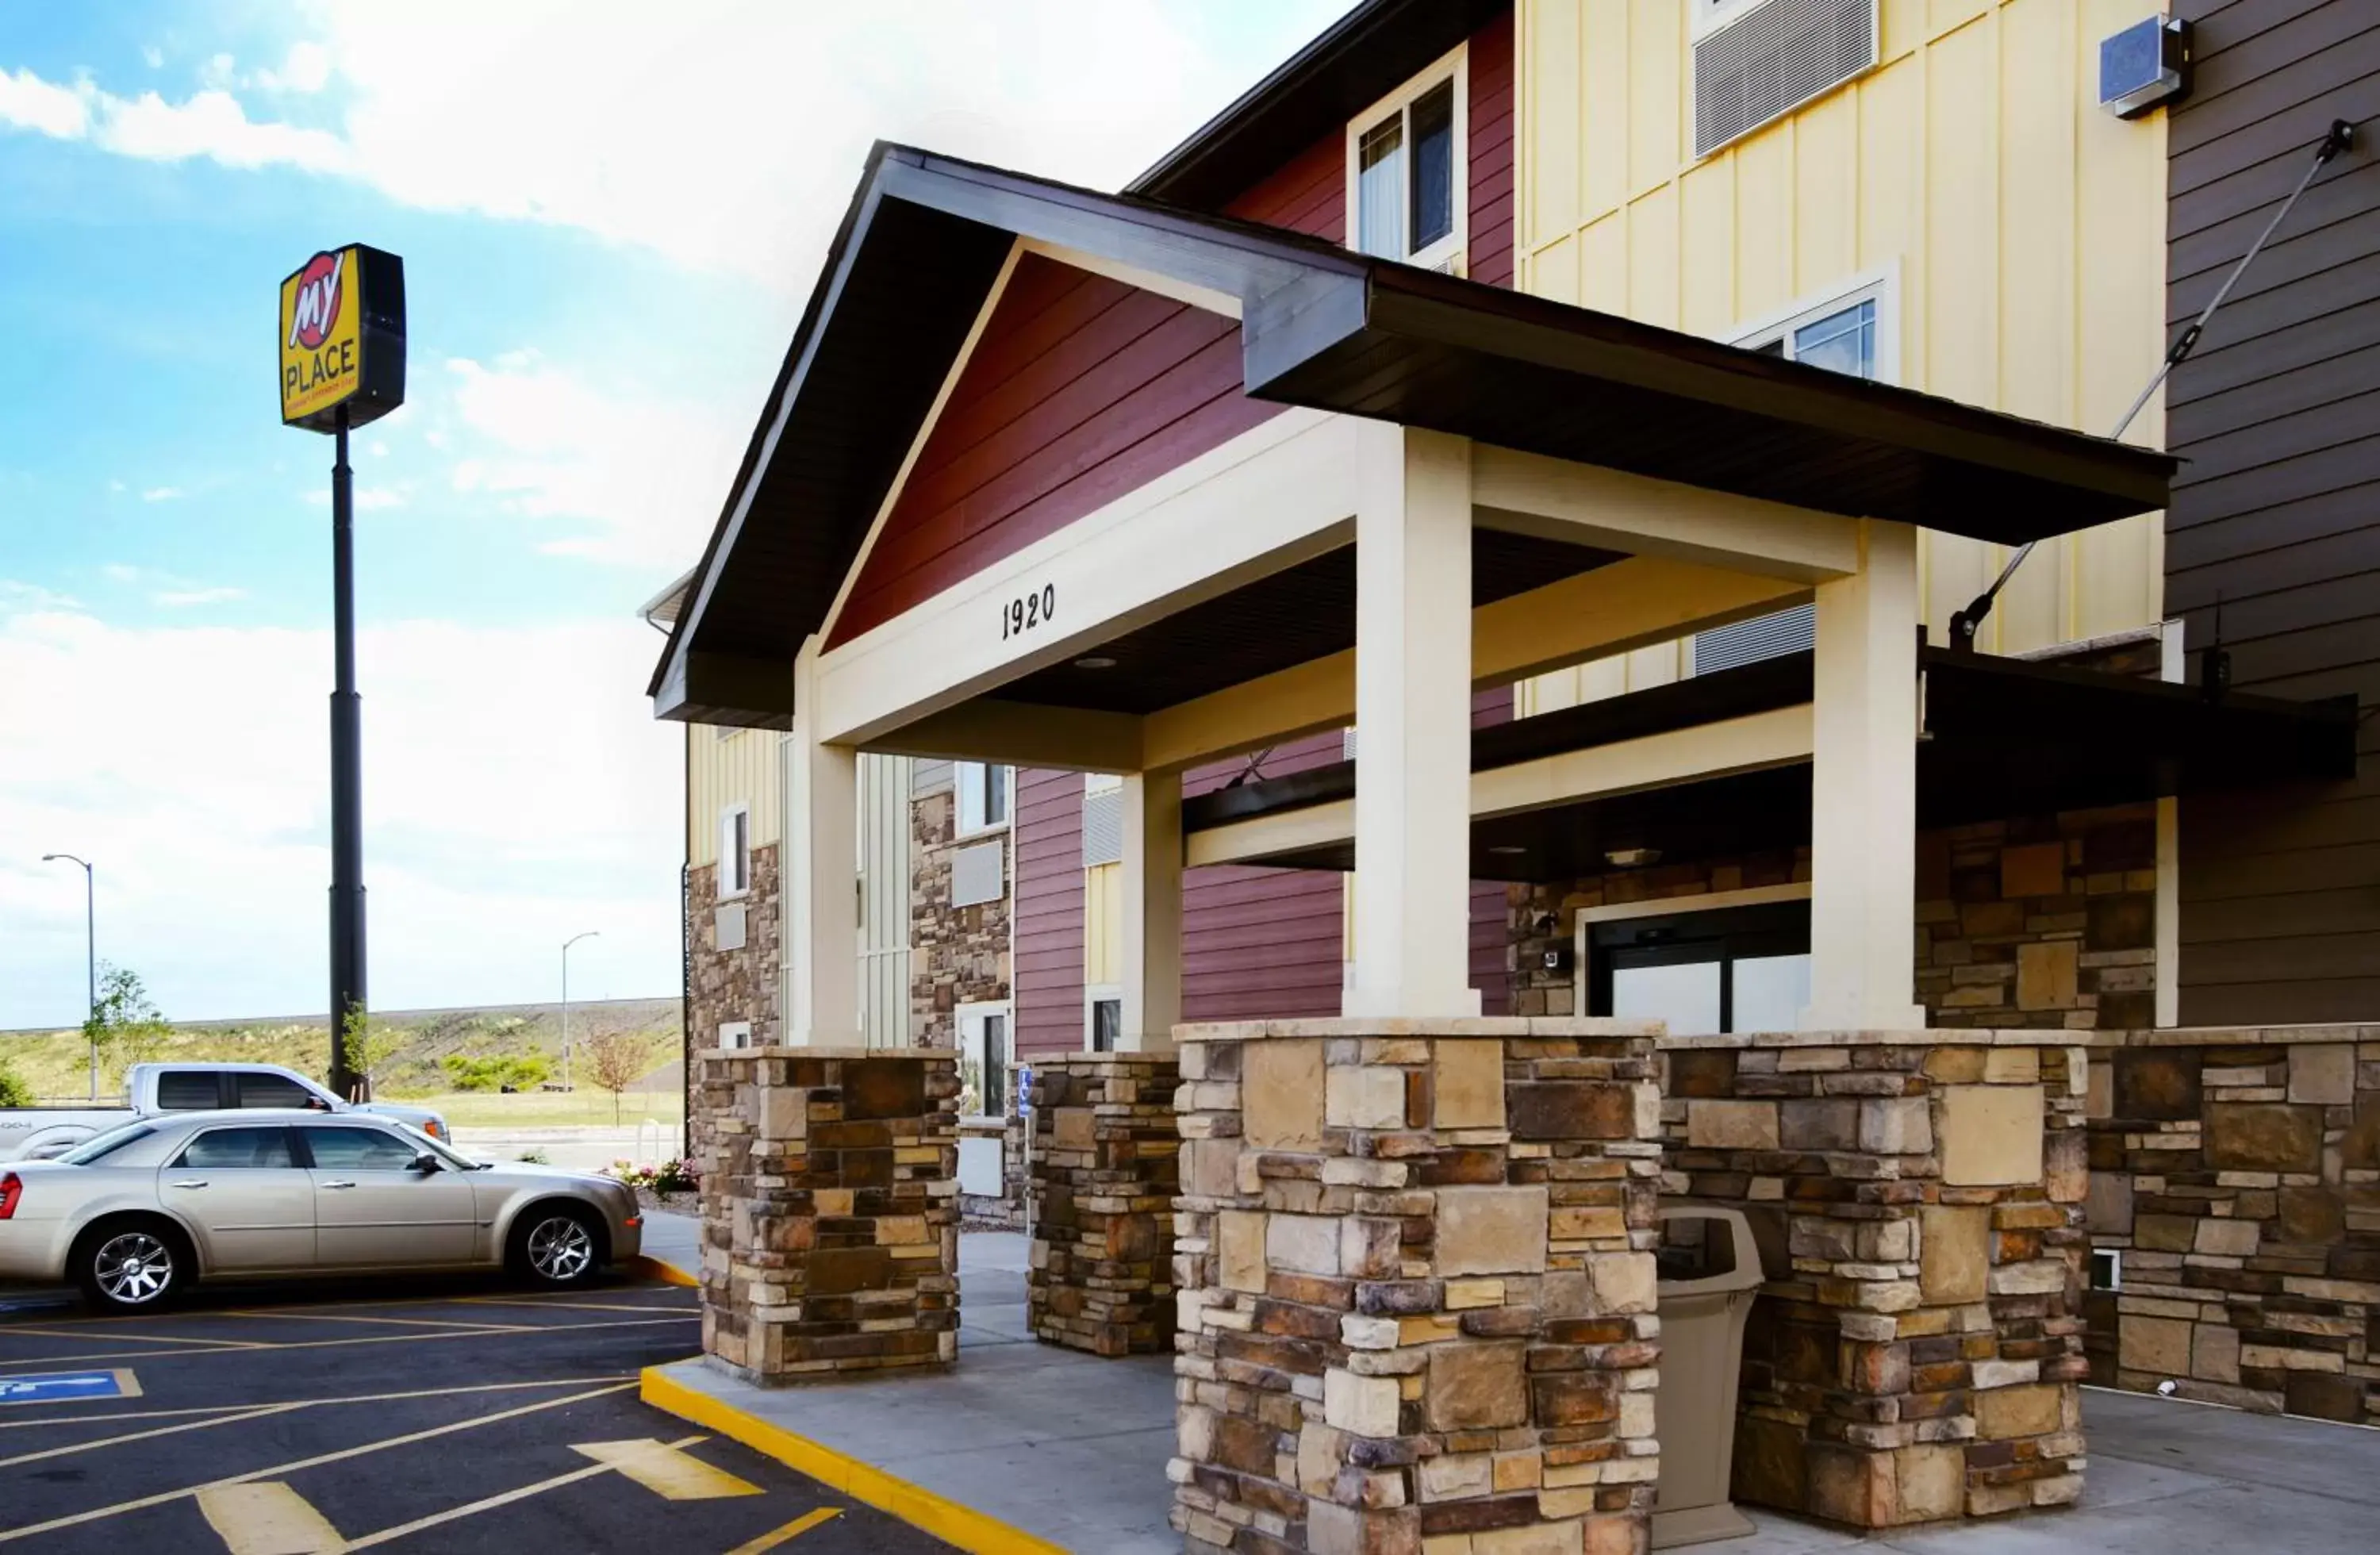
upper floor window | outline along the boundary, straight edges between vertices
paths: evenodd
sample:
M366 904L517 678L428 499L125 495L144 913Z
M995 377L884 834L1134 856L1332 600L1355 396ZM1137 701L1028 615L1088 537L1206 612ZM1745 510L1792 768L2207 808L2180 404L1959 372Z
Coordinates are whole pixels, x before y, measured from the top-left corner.
M741 804L725 808L721 813L719 852L717 870L718 894L721 898L741 896L748 892L750 881L750 846L748 808Z
M961 836L1006 825L1010 818L1012 769L995 764L962 762L956 764L957 832Z
M1466 189L1466 55L1460 47L1349 124L1347 139L1349 244L1361 252L1433 268L1457 271L1465 236Z

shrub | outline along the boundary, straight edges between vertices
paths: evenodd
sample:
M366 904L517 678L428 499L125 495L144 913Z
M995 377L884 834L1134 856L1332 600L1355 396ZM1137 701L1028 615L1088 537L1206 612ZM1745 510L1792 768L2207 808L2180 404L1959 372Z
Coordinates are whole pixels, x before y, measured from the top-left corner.
M650 1188L659 1194L698 1192L700 1184L699 1171L694 1160L689 1158L663 1161L656 1165L637 1166L625 1159L616 1160L609 1170L609 1174L632 1186Z
M518 1090L532 1088L543 1082L550 1072L550 1063L540 1054L480 1057L463 1054L448 1054L439 1062L450 1083L458 1090L469 1092L493 1091L507 1087Z
M0 1064L0 1107L30 1107L36 1102L31 1087L5 1064Z

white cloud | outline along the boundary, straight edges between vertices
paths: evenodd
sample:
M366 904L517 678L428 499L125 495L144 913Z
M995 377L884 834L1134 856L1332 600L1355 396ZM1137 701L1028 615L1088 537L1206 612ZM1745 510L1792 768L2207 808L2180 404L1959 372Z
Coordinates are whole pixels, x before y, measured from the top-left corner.
M457 492L492 497L504 511L545 522L558 531L541 546L546 552L652 567L678 567L702 542L734 473L748 427L749 410L673 402L598 386L526 353L509 353L488 365L466 358L447 360L456 419L469 434L470 454L455 464L451 479Z
M168 486L159 486L144 489L141 493L141 500L146 503L157 503L176 500L186 494L178 488Z
M89 131L89 110L84 91L46 82L22 67L12 74L0 71L0 125L9 125L61 139L79 139Z
M165 608L180 608L234 601L249 597L247 589L233 586L206 584L161 570L112 562L102 566L101 573L111 581L146 591L151 603Z
M179 608L235 601L247 599L247 589L231 586L197 586L187 588L171 588L159 590L152 595L152 602L166 608Z
M141 53L144 63L152 69L162 68L164 58L163 50L153 44L142 48Z
M80 602L71 596L53 591L42 587L11 579L0 578L0 615L19 615L28 616L51 613L80 610Z
M100 954L140 970L168 1014L188 1017L319 1011L326 1002L327 759L322 710L332 667L327 632L226 627L128 628L25 586L0 585L0 683L17 688L0 731L0 836L17 840L0 861L0 1027L79 1018L83 997L81 885L36 862L42 852L69 848L97 863ZM662 995L677 986L680 733L652 723L641 695L657 640L640 623L627 620L566 626L470 628L431 621L364 628L358 646L365 710L366 858L374 1002L389 1007L547 997L560 940L586 927L604 931L573 959L590 993Z
M248 79L284 91L321 87L338 109L338 131L253 120L227 91L235 63L221 55L200 73L206 88L182 103L113 97L88 83L60 88L22 71L0 99L0 119L142 157L206 156L233 166L286 165L357 177L407 204L558 224L650 247L689 265L744 273L790 294L804 291L875 139L899 140L1099 187L1121 183L1343 9L1347 0L1282 0L1224 57L1162 0L905 0L898 6L794 6L771 0L686 0L671 6L589 6L577 0L327 1L313 10L324 36L295 45L283 67Z

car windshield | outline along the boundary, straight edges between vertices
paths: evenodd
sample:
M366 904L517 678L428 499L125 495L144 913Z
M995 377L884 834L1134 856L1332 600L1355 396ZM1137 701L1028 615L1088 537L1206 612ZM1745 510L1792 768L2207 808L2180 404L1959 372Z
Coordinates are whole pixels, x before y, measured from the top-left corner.
M409 1143L414 1144L419 1151L435 1155L455 1170L468 1171L480 1169L483 1164L463 1155L408 1124L394 1119L380 1119L384 1123L405 1136Z
M84 1165L92 1164L122 1148L153 1134L155 1129L150 1124L135 1122L123 1124L94 1136L79 1147L56 1159L67 1164Z

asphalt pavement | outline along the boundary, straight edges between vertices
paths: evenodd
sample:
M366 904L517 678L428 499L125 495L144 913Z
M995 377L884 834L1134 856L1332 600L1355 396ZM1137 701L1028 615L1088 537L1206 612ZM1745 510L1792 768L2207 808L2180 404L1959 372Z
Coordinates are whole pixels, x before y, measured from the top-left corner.
M638 1402L639 1370L696 1353L700 1321L694 1291L621 1279L558 1295L529 1294L489 1279L194 1291L169 1312L109 1319L25 1293L0 1306L0 1550L214 1552L285 1555L375 1549L570 1555L579 1551L816 1555L909 1554L950 1547L732 1441L709 1436Z

